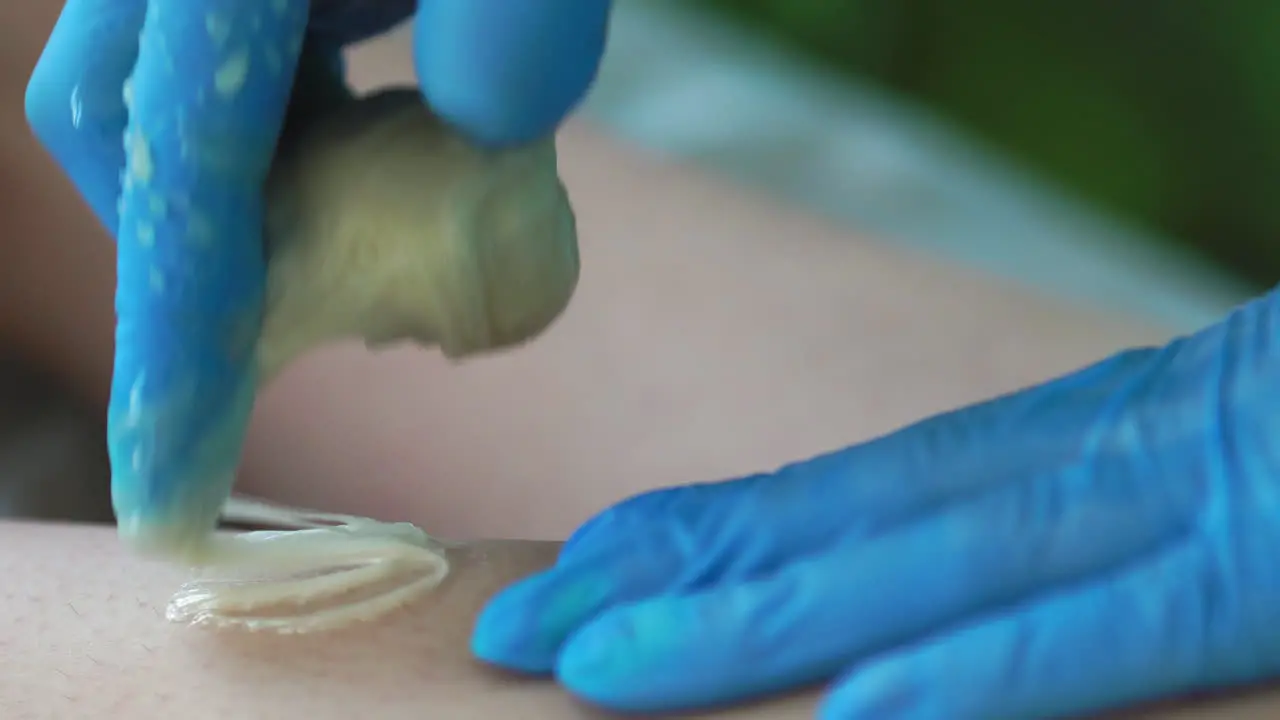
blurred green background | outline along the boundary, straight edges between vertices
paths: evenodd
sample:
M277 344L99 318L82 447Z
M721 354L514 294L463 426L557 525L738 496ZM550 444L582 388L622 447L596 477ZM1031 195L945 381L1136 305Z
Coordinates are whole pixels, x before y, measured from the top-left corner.
M916 101L1115 216L1159 232L1260 288L1280 283L1280 15L1280 0L1076 0L1065 2L1005 0L693 0L782 41L838 72L854 74Z

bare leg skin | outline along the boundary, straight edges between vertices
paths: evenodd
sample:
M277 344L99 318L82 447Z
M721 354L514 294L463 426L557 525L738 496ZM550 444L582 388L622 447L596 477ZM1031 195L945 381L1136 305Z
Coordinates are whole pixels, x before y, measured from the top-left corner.
M574 701L549 682L515 677L480 666L468 656L468 638L473 620L485 600L506 583L550 564L559 545L552 543L496 541L478 543L456 553L453 573L437 591L377 622L344 632L290 637L191 631L165 622L162 609L170 592L186 578L181 570L131 557L119 548L110 529L52 525L0 524L0 570L6 579L0 601L0 718L89 717L126 720L218 720L225 717L285 717L312 720L466 718L572 719L610 717ZM706 717L796 719L811 717L814 697L809 695Z
M549 681L517 677L479 665L468 654L468 639L474 619L486 599L507 583L551 564L559 545L553 542L481 541L455 553L454 571L440 589L380 621L342 632L290 637L191 631L163 621L165 598L185 578L181 570L140 560L121 551L109 527L0 523L0 639L0 717L44 719L90 717L112 720L219 720L225 717L280 717L331 720L371 717L386 720L521 718L525 720L565 720L614 717L575 701ZM1163 708L1112 717L1190 720L1266 720L1276 717L1280 694L1272 692L1215 704ZM733 720L812 718L819 693L809 691L777 700L688 717Z

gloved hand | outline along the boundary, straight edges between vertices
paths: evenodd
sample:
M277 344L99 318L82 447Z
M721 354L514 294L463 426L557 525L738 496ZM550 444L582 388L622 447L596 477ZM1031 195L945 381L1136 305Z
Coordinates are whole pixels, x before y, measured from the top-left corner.
M1198 688L1223 688L1280 673L1280 301L1280 291L1241 308L1218 325L1160 348L1128 351L1059 380L934 418L861 445L752 478L645 493L604 512L572 536L555 567L503 591L484 611L472 636L475 655L496 665L536 673L552 671L571 692L614 709L650 712L722 703L836 678L820 716L853 720L969 720L1066 717Z
M113 499L122 535L155 550L177 555L210 532L230 488L256 389L254 353L263 303L263 188L298 71L321 68L340 89L340 46L381 32L414 14L417 68L422 91L437 112L478 141L496 145L527 141L551 132L578 101L595 75L604 42L609 4L600 0L200 0L69 0L30 81L26 106L31 125L118 241L117 344L108 437L113 469ZM299 77L294 112L304 89L325 86Z

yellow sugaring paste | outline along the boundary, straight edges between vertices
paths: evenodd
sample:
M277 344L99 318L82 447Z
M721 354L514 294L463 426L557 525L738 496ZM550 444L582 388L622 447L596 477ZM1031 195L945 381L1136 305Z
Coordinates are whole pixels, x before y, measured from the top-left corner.
M404 340L437 347L453 358L516 345L540 333L563 311L575 289L579 268L574 215L558 173L553 139L505 151L481 151L452 131L425 107L417 90L401 90L355 100L289 139L277 156L268 184L267 251L269 260L266 311L257 353L264 382L304 352L331 340L358 336L373 346ZM168 618L193 625L293 633L330 630L383 615L440 585L448 573L447 545L410 524L288 510L236 499L225 509L227 519L267 524L287 529L210 536L199 575L173 596Z

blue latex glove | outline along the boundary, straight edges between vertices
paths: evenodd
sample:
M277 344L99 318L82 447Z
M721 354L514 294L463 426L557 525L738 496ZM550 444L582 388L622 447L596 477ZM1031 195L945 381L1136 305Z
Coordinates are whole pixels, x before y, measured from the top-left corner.
M505 590L484 610L473 636L473 652L491 663L532 673L554 671L562 684L586 699L621 710L652 712L725 702L838 678L822 706L821 717L864 720L969 720L1064 717L1199 688L1218 688L1280 675L1280 295L1274 293L1235 312L1220 324L1159 349L1135 349L1048 384L936 417L871 442L755 477L643 494L604 512L573 535L555 567Z
M256 388L253 353L261 317L265 270L262 249L263 185L281 129L303 46L327 56L327 72L340 73L339 46L381 32L415 14L413 0L155 0L69 0L30 82L26 112L34 130L118 240L117 345L108 434L113 473L113 497L122 535L155 550L178 555L209 533L231 486ZM600 0L420 0L415 17L416 65L423 92L439 113L479 141L495 144L525 141L551 132L583 95L597 68L605 37L609 4Z

